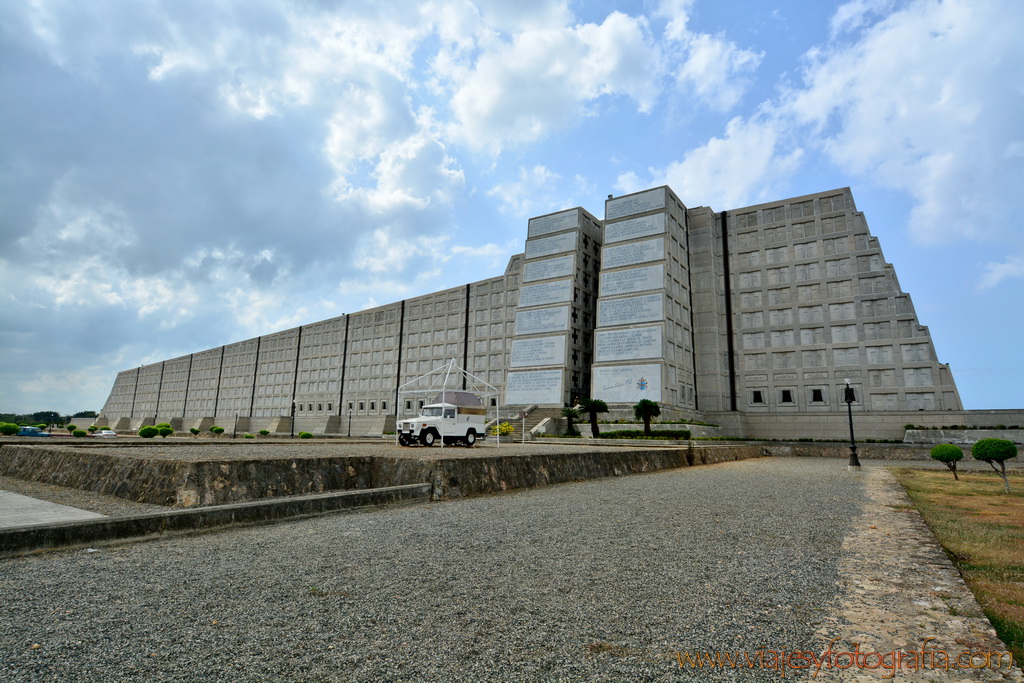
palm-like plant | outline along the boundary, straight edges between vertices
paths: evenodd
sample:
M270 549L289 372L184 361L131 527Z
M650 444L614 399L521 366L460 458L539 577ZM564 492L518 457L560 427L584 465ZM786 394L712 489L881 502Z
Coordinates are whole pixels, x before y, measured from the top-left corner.
M645 436L652 436L653 434L650 425L651 418L660 416L660 408L657 402L646 399L643 399L634 406L634 414L637 419L642 419L644 424L644 430Z
M564 407L561 412L561 416L567 419L567 435L571 436L576 434L576 430L574 428L574 420L580 417L579 411L574 407Z
M580 412L588 414L593 437L600 437L597 418L597 413L607 413L609 410L605 401L598 399L587 398L579 401L578 408Z

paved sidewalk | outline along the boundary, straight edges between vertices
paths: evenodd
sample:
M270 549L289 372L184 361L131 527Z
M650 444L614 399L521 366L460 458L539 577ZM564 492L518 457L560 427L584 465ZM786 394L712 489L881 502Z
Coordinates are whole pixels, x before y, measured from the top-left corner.
M10 528L23 526L77 521L104 517L104 515L63 505L53 503L6 491L0 490L0 528Z

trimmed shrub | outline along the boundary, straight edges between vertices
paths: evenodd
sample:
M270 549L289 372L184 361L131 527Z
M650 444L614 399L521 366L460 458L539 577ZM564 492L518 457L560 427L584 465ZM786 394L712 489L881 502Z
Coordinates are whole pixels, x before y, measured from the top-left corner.
M974 458L980 461L987 462L1003 479L1005 491L1009 494L1010 488L1005 469L1005 461L1017 456L1017 447L1012 441L1004 439L989 438L980 440L973 445L971 451ZM1000 468L995 467L997 462Z
M313 434L305 431L301 431L303 432L299 432L298 437L301 439L309 439L313 438Z
M959 480L956 469L956 463L963 458L963 452L961 448L952 444L941 444L932 448L930 452L930 457L943 463L951 470L954 475L955 480Z
M155 427L151 426L144 426L139 430L138 435L143 438L153 438L159 434L159 430Z
M225 432L225 429L221 427L214 425L215 426L211 426L209 430L211 433L219 435Z
M261 436L266 436L270 434L269 430L263 429L258 431Z
M159 434L163 439L170 435L175 431L169 426L159 426L157 429Z
M46 430L49 426L43 423L40 423L35 425L34 426L41 430ZM94 431L96 427L92 427L89 431Z
M95 433L99 429L97 426L93 425L93 426L88 427L88 432L91 433Z
M0 423L0 434L7 436L12 436L17 434L20 429L18 425L13 423Z
M69 433L73 434L76 429L77 431L77 426L73 424L68 424L65 428Z
M255 437L253 434L247 433L243 435L243 438L248 439L255 439Z
M189 429L190 433L194 435L192 436L197 436L200 432L201 431L197 428L194 427Z
M79 430L77 429L72 432L73 437L79 437L79 438L88 436L88 432L84 430Z

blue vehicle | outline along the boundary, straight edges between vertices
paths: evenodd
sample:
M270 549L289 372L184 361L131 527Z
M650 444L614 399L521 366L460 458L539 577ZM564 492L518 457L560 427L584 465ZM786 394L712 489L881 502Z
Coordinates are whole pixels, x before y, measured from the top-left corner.
M36 427L30 426L23 426L19 429L18 436L41 437L50 437L51 434Z

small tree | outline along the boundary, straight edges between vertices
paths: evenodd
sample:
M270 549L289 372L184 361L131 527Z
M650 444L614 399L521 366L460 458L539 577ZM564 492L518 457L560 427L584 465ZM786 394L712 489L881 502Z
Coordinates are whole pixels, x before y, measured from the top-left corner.
M76 429L77 431L77 426L73 424L69 424L66 426L66 430L70 433L68 434L73 434Z
M157 428L158 432L161 437L165 438L170 435L175 431L169 426L161 426Z
M607 413L609 410L605 401L597 399L588 398L580 400L578 407L581 412L588 414L593 437L600 437L597 417L598 413Z
M0 434L7 436L12 436L17 434L20 429L18 425L13 423L0 423Z
M90 433L94 433L100 428L95 425L91 425L93 426L88 427L88 432Z
M652 401L648 399L643 399L634 406L634 414L637 419L643 420L644 426L644 432L645 436L654 436L650 426L650 422L652 418L660 416L660 408L657 402Z
M961 448L952 444L941 444L932 448L930 452L931 458L935 459L945 464L951 470L954 475L955 480L958 480L956 466L957 462L963 458L963 452Z
M218 435L224 433L225 429L221 427L214 425L215 426L211 426L209 431L214 434Z
M1012 441L1004 439L988 438L980 440L973 445L971 451L974 458L980 461L986 462L1002 477L1006 494L1011 492L1005 469L1005 461L1017 456L1017 447ZM996 462L1000 467L996 469Z
M143 438L153 438L159 434L159 430L155 427L151 426L144 426L139 430L138 435Z
M200 429L194 427L189 429L190 433L195 437L196 436L200 433Z
M564 407L561 411L561 416L567 420L566 436L574 436L578 434L574 427L574 420L580 417L578 410L574 407Z

